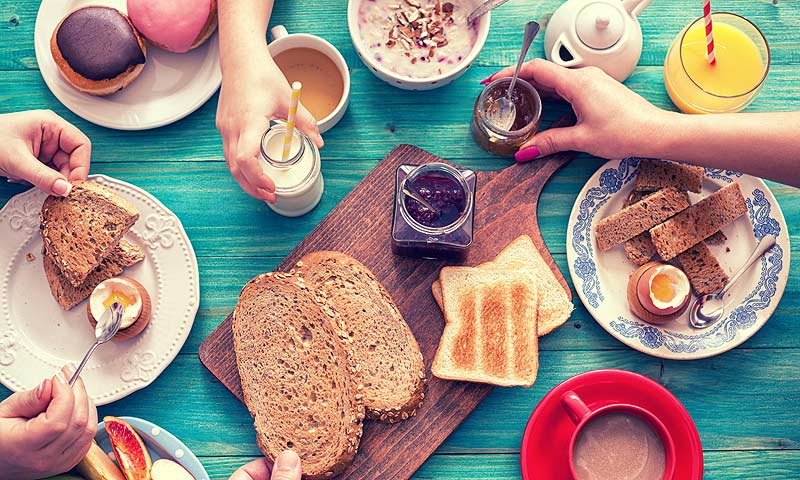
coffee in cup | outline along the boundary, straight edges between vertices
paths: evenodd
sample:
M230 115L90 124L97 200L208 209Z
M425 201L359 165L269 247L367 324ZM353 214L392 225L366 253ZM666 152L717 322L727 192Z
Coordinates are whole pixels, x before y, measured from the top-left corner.
M569 461L573 478L578 480L671 480L674 468L674 445L670 435L661 421L649 411L637 406L625 404L611 404L593 410L588 408L575 392L569 391L562 396L562 404L573 421L577 424L570 443Z
M306 34L289 34L283 26L279 25L272 28L270 32L273 40L269 43L270 54L290 84L296 81L302 82L303 90L301 102L317 121L321 134L333 127L343 116L349 101L350 79L348 67L340 52L330 43L319 37Z

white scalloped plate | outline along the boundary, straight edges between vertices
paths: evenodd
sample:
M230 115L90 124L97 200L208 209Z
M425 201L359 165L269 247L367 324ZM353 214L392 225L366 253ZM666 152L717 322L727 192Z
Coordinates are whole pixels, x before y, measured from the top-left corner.
M98 97L80 92L67 83L60 73L50 51L50 40L54 29L67 14L79 7L87 5L107 5L126 12L126 0L43 0L37 15L34 36L36 58L43 79L55 97L75 114L97 125L120 130L141 130L155 128L178 121L202 106L219 88L222 76L219 61L219 47L216 33L201 46L186 53L174 53L162 50L148 43L146 64L139 78L121 91L105 97Z
M624 201L632 190L639 158L608 161L590 178L576 199L568 224L567 239L567 260L574 286L584 305L598 323L610 334L631 348L657 357L681 360L705 358L725 352L743 343L763 327L777 307L785 288L790 270L790 251L789 232L779 205L769 189L762 180L736 172L717 169L706 169L701 194L689 193L692 203L734 181L739 183L749 211L723 230L728 239L725 245L709 246L725 271L731 274L743 264L763 236L774 235L777 243L741 279L726 296L726 317L704 330L696 330L688 324L688 312L664 325L654 325L641 321L630 311L626 295L627 281L637 267L628 260L622 245L603 253L597 249L594 232L597 221L621 209Z
M99 347L81 374L96 405L103 405L120 399L150 384L174 359L188 336L199 306L199 278L197 261L191 244L178 218L154 197L136 186L102 175L92 175L90 179L113 190L133 204L140 211L140 218L125 238L141 247L146 256L144 261L125 270L124 275L135 278L147 289L153 302L151 322L140 336L124 341L112 341ZM46 195L36 188L11 198L0 212L0 306L0 382L13 391L29 390L70 361L77 364L94 341L94 332L88 322L85 301L68 311L62 310L52 296L42 266L42 241L39 232L39 212Z

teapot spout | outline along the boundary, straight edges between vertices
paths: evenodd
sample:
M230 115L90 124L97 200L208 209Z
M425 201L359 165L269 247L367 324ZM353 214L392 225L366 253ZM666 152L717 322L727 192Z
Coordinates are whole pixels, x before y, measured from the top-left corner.
M623 8L627 11L633 16L638 17L645 8L650 4L652 0L623 0Z

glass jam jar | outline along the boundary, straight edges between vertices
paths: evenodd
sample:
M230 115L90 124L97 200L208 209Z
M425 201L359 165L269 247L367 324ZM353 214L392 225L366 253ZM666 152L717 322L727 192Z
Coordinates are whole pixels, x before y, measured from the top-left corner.
M401 165L396 171L395 198L392 231L392 245L394 254L432 259L441 259L464 260L473 241L473 232L475 197L477 179L473 170L457 169L446 164L434 162L418 166L414 165ZM433 212L407 194L404 190L413 192L431 205L437 211Z
M500 78L487 85L477 99L474 107L473 120L471 128L473 137L480 147L489 152L499 156L511 157L517 152L520 146L532 137L536 133L540 123L542 106L541 99L536 89L529 83L522 79L518 79L512 94L512 100L516 109L516 119L508 131L493 124L488 112L497 99L505 96L510 85L511 78Z
M271 125L262 136L260 149L262 158L262 168L265 174L274 181L276 188L276 202L268 205L272 210L281 215L289 217L301 216L313 209L320 202L324 189L324 183L321 171L321 162L318 149L308 137L297 129L294 130L289 154L285 162L282 158L286 125L276 122Z

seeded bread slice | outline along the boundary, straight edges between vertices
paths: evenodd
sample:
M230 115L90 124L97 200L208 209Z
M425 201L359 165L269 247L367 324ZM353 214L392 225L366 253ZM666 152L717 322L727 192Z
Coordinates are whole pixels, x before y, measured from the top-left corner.
M68 281L75 287L80 287L87 277L118 244L125 233L131 228L140 215L135 207L114 192L98 184L87 181L78 181L73 184L72 192L66 197L49 196L44 202L40 214L42 235L46 253Z
M321 291L335 312L341 328L350 337L353 356L360 368L364 384L364 402L368 417L392 423L406 419L415 414L423 399L426 376L422 354L414 336L391 297L370 270L355 259L343 253L330 251L319 251L305 255L297 264L294 271L302 277L310 288Z
M663 260L668 261L702 241L747 212L747 207L738 183L732 183L711 194L672 218L659 225L654 226L650 231L651 237L657 251Z
M678 261L687 275L694 290L697 295L703 295L718 292L726 285L729 279L727 274L723 269L708 247L704 242L700 242L687 250L676 257Z
M333 312L321 296L291 274L269 273L254 278L243 288L233 314L232 331L237 362L245 403L254 419L258 446L271 462L284 450L293 449L302 461L304 478L313 480L330 478L340 473L350 464L356 453L361 438L364 413L362 385L344 335L336 326Z
M596 227L595 233L598 247L601 251L606 251L646 231L663 222L689 206L689 200L687 194L674 188L667 188L654 193L638 202L623 209L599 221Z
M43 254L43 262L45 274L52 294L63 310L69 310L88 297L97 285L103 281L121 274L123 270L144 260L144 255L140 248L123 239L119 244L87 277L85 281L78 287L73 286L61 273L57 266L49 256Z
M679 190L700 193L705 169L701 167L653 159L643 159L638 164L634 186L634 190L647 192L669 187L674 187Z

